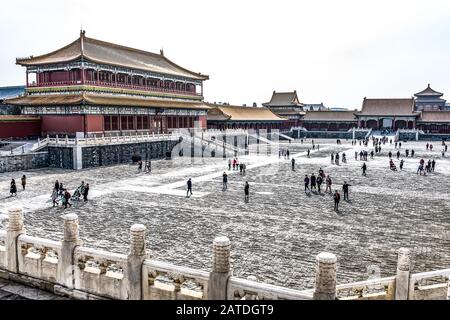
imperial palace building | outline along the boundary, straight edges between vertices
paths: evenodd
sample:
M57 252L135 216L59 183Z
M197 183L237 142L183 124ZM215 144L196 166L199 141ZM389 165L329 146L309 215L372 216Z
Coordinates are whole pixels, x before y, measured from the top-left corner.
M70 136L114 132L118 134L140 131L145 132L165 133L175 128L199 127L206 128L206 115L208 108L203 102L203 81L208 80L209 76L191 71L176 64L167 58L162 51L157 54L89 38L82 31L79 38L61 49L43 55L17 59L16 64L26 67L26 88L23 96L7 100L5 103L21 107L23 115L41 116L41 134L66 134Z

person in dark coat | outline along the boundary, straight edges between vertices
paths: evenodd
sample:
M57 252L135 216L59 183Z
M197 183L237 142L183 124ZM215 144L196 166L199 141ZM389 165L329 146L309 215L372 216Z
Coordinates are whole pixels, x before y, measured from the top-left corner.
M319 193L321 193L321 186L323 182L323 179L321 175L319 175L316 180L317 184L317 188Z
M225 171L223 174L223 191L227 190L227 186L228 176Z
M311 190L312 192L312 189L316 190L316 176L313 174L315 173L313 173L310 178Z
M192 191L192 182L190 177L187 182L187 197L189 197L189 192L191 196L193 194Z
M246 203L249 201L249 185L248 181L246 181L244 189L244 193L245 197L244 199Z
M64 194L64 209L68 208L67 207L67 206L71 207L72 205L69 201L71 197L71 196L67 189L65 189Z
M294 171L295 169L295 158L292 158L291 161L292 170Z
M329 191L330 195L332 192L331 188L332 184L332 180L330 176L328 175L326 179L326 188L325 192Z
M16 184L14 179L12 179L10 185L10 190L11 196L16 196L17 194L17 189Z
M334 202L334 209L335 211L339 211L338 207L339 205L340 199L340 195L338 191L339 190L335 190L335 192L333 196Z
M306 174L304 180L305 190L305 194L308 189L310 192L309 185L310 180L309 178Z
M25 191L26 183L26 177L24 174L21 179L21 183L23 188L23 191Z
M349 186L350 186L345 180L343 186L344 200L349 200L348 194L349 190Z
M87 196L88 198L89 188L89 184L85 184L87 185L84 187L83 193L83 197L84 201L88 201Z
M58 191L59 193L59 182L57 179L54 186L54 190Z
M365 176L366 176L366 172L367 168L366 164L364 161L362 168L362 175Z

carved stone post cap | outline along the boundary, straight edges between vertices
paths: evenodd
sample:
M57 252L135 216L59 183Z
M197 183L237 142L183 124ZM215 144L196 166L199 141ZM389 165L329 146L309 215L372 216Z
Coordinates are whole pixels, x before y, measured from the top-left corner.
M78 215L73 213L68 213L70 214L65 214L63 217L64 220L67 221L71 221L78 220Z
M335 254L327 252L320 252L316 257L317 262L322 263L335 263L337 262L337 258Z
M220 237L216 237L213 241L214 246L229 246L230 244L230 240L225 236L218 236Z
M7 230L12 231L22 231L23 229L23 215L22 208L9 208L8 211L8 223Z
M146 231L146 226L142 224L134 224L130 227L130 231L133 232L142 232Z
M12 208L8 208L8 212L9 214L12 213L18 212L22 212L22 208L16 207L14 208L13 206Z
M411 253L409 249L405 248L401 248L398 250L398 254L397 269L400 271L409 271L411 267Z

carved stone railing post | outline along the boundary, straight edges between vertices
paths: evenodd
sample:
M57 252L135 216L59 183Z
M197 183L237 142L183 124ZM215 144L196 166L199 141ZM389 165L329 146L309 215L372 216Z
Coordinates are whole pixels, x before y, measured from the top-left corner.
M73 288L75 280L74 277L74 264L76 263L74 260L74 251L76 247L82 244L82 242L79 238L79 223L78 216L72 213L64 215L64 238L61 244L61 252L58 258L58 262L57 279L58 283L65 286L69 288Z
M141 224L134 224L130 229L130 249L127 260L127 295L129 300L142 300L142 265L146 257L146 246L145 241L146 227Z
M395 293L395 300L408 300L409 291L410 273L410 250L406 248L400 248L398 251L398 257L396 278Z
M19 266L18 265L18 250L21 250L17 246L17 239L21 234L25 234L25 231L23 223L23 213L21 208L8 209L9 220L7 228L5 243L6 257L6 266L7 270L14 273L18 273Z
M337 258L334 254L326 252L322 252L316 256L316 270L315 287L313 297L314 300L335 300L336 296L336 289L337 275L336 271L337 267Z
M216 237L213 242L213 262L212 271L209 276L208 295L208 300L225 300L227 297L227 288L228 280L232 273L230 265L230 257L231 245L230 240L226 237L222 236L220 237Z

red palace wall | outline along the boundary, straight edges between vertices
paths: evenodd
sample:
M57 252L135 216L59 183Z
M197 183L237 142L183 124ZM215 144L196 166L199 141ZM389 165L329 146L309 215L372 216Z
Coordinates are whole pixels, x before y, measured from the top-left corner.
M198 121L200 122L201 128L202 128L206 129L207 127L207 117L206 115L204 116L198 116Z
M86 131L89 132L99 132L104 131L104 116L102 115L86 115Z
M84 132L84 116L80 115L61 116L57 115L46 115L42 117L42 135L49 134L74 134L77 132Z
M21 138L36 137L41 136L41 121L19 121L21 120L13 121L3 121L2 122L0 118L0 138Z

